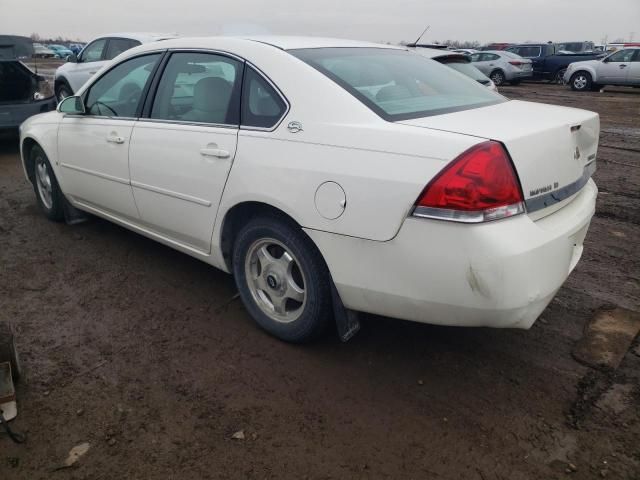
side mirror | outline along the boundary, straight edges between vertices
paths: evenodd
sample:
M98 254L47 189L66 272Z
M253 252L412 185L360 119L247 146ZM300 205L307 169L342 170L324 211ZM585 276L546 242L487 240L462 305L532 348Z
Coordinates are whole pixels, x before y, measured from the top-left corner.
M73 63L78 63L78 59L76 54L73 53L67 57L67 61Z
M80 115L84 115L86 112L85 108L84 103L81 97L77 96L69 96L62 100L59 104L57 108L58 112L62 113Z

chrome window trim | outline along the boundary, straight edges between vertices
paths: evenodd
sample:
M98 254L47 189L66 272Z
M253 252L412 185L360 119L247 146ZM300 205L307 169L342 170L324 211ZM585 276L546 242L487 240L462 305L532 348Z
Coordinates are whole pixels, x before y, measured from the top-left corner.
M158 119L145 117L141 117L134 120L143 123L152 123L180 125L191 126L208 127L215 128L222 128L232 130L239 130L238 125L230 124L221 124L202 122L198 122L178 120Z

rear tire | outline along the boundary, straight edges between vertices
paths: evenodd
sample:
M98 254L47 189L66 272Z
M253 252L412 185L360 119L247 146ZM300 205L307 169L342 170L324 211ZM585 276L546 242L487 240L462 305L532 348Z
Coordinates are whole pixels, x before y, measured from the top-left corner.
M329 271L323 259L316 247L298 226L283 218L269 215L251 219L239 232L234 243L232 259L233 272L240 296L247 310L260 327L279 339L294 343L308 342L320 336L333 318Z
M64 220L64 197L60 189L56 178L47 156L39 145L35 145L31 150L29 158L33 168L33 176L32 181L38 205L46 217L50 220L59 222Z
M493 81L496 86L500 86L504 85L506 79L503 71L499 70L494 70L496 71L491 72L489 78Z
M551 82L556 84L563 85L564 83L564 76L566 72L567 68L560 68L556 73L554 77Z
M572 90L581 92L590 90L592 86L592 77L588 72L580 71L573 74L570 80L570 86Z

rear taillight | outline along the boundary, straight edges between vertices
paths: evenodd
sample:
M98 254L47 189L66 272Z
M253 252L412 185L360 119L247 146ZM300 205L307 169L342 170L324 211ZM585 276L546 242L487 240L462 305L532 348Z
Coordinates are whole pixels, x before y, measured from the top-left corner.
M513 216L524 212L523 195L515 172L508 154L500 143L493 141L488 141L470 148L445 167L426 187L418 199L413 212L414 216L472 223L484 222Z
M519 61L509 61L510 64L516 66L520 67L526 63Z

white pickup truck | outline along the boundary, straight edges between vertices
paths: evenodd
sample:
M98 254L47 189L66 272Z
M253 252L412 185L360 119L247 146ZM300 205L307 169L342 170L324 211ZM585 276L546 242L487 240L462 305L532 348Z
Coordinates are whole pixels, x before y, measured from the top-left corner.
M563 77L564 82L570 86L572 90L581 91L597 90L606 85L633 86L640 86L640 47L632 47L619 50L602 59L570 63Z

